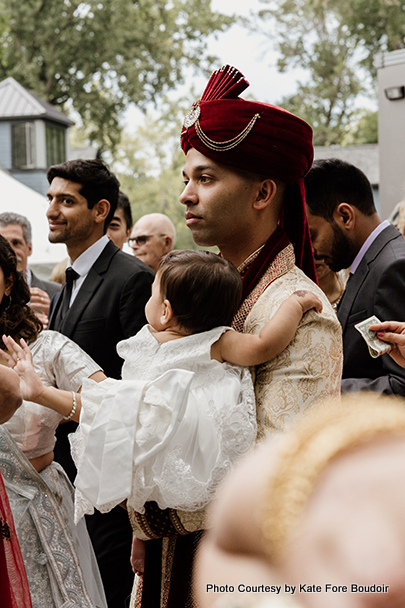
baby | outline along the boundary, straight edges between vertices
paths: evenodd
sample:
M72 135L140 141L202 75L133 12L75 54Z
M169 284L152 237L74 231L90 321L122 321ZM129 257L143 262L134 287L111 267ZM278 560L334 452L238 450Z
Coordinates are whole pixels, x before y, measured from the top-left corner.
M121 380L107 379L98 384L90 380L83 383L82 394L73 396L69 393L41 385L30 368L30 352L24 343L22 349L9 338L5 338L14 369L21 375L24 397L77 419L81 407L80 426L71 439L72 451L78 470L76 481L76 520L97 508L104 512L125 501L128 508L143 512L145 502L156 501L162 510L169 507L189 511L200 509L209 502L218 485L235 460L254 445L256 438L256 413L254 391L248 367L269 361L282 352L293 339L303 314L313 307L319 313L323 307L318 297L307 291L298 291L286 299L258 335L236 333L229 327L240 304L242 289L241 279L235 267L221 257L205 251L175 251L162 258L145 311L148 323L137 335L118 344L118 353L124 360Z

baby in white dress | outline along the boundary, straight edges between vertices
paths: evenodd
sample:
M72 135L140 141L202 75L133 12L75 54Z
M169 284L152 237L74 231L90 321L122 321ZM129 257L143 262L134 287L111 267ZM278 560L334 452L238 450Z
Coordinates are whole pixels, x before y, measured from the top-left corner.
M121 380L108 379L98 384L90 380L83 383L82 393L73 397L81 409L79 430L71 438L72 450L78 469L76 481L76 519L96 508L105 512L124 501L136 511L143 512L145 502L153 500L163 509L169 507L189 511L200 509L210 501L217 486L236 459L254 445L256 438L256 417L254 391L248 367L268 361L283 351L293 338L303 314L313 307L319 313L322 308L320 300L309 291L297 292L287 299L258 335L240 334L229 328L240 303L242 286L239 274L233 265L215 254L201 251L173 251L163 259L156 275L145 311L149 323L135 336L118 344L118 352L124 360ZM26 371L28 352L6 340L14 359L15 368L25 379L29 398L66 415L71 413L72 395L66 392L53 393L29 380Z

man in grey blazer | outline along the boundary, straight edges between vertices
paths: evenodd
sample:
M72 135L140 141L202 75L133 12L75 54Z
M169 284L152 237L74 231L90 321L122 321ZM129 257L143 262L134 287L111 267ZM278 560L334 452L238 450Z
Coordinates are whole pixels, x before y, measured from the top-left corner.
M50 328L59 331L77 343L96 361L109 377L119 378L123 361L115 351L118 342L137 333L146 322L144 308L150 296L154 274L144 263L132 256L121 251L106 235L106 230L117 206L119 182L101 160L74 160L51 167L47 175L50 186L48 191L49 207L47 213L49 225L49 241L66 243L69 258L66 273L67 279L50 315ZM102 515L98 512L86 521L99 565L109 608L124 608L126 600L131 592L133 577L130 562L132 535L128 517L123 508L117 507L110 512ZM73 482L75 474L66 437L75 423L68 422L58 427L55 457L62 465Z
M381 222L374 205L371 185L365 175L356 167L338 159L317 160L305 179L308 218L315 255L318 259L322 259L334 271L350 268L349 279L338 308L338 316L343 332L343 352L344 358L342 384L342 392L368 390L380 393L405 395L405 371L386 354L374 360L369 354L366 342L353 325L375 314L381 321L396 320L405 322L405 238L387 221Z

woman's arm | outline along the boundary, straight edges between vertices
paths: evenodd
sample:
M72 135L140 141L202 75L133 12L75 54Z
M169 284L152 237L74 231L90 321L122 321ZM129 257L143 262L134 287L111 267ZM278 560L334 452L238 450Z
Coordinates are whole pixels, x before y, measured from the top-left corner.
M9 351L3 352L3 356L6 357L9 364L19 376L20 380L21 391L24 399L34 402L54 410L66 418L70 416L71 420L78 422L80 417L81 405L81 399L80 394L69 391L61 390L54 387L49 387L44 385L33 367L31 351L25 341L21 339L21 346L16 343L10 336L3 336L3 341ZM97 382L103 381L106 377L101 371L97 371L89 377Z
M240 365L249 366L262 364L274 358L284 350L293 339L303 314L313 307L318 312L322 312L322 304L318 297L311 292L304 290L295 292L283 302L271 320L267 322L258 335L244 334L227 331L212 347L212 358Z
M16 410L22 404L22 397L18 375L11 369L0 364L0 387L1 391L0 396L0 424L2 424L11 418Z
M54 387L48 387L43 385L44 389L41 394L34 395L29 397L29 400L32 401L57 412L69 420L79 422L81 409L81 398L79 393L76 393L58 389Z

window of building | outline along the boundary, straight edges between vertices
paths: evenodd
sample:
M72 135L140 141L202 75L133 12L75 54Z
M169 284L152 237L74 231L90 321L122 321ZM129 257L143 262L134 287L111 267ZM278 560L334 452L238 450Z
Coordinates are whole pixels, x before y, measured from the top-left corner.
M13 168L20 169L31 169L35 167L35 139L34 122L20 122L18 123L12 123L11 127L12 135L12 162Z
M66 160L65 143L65 129L52 125L46 124L46 147L47 167L64 162Z

